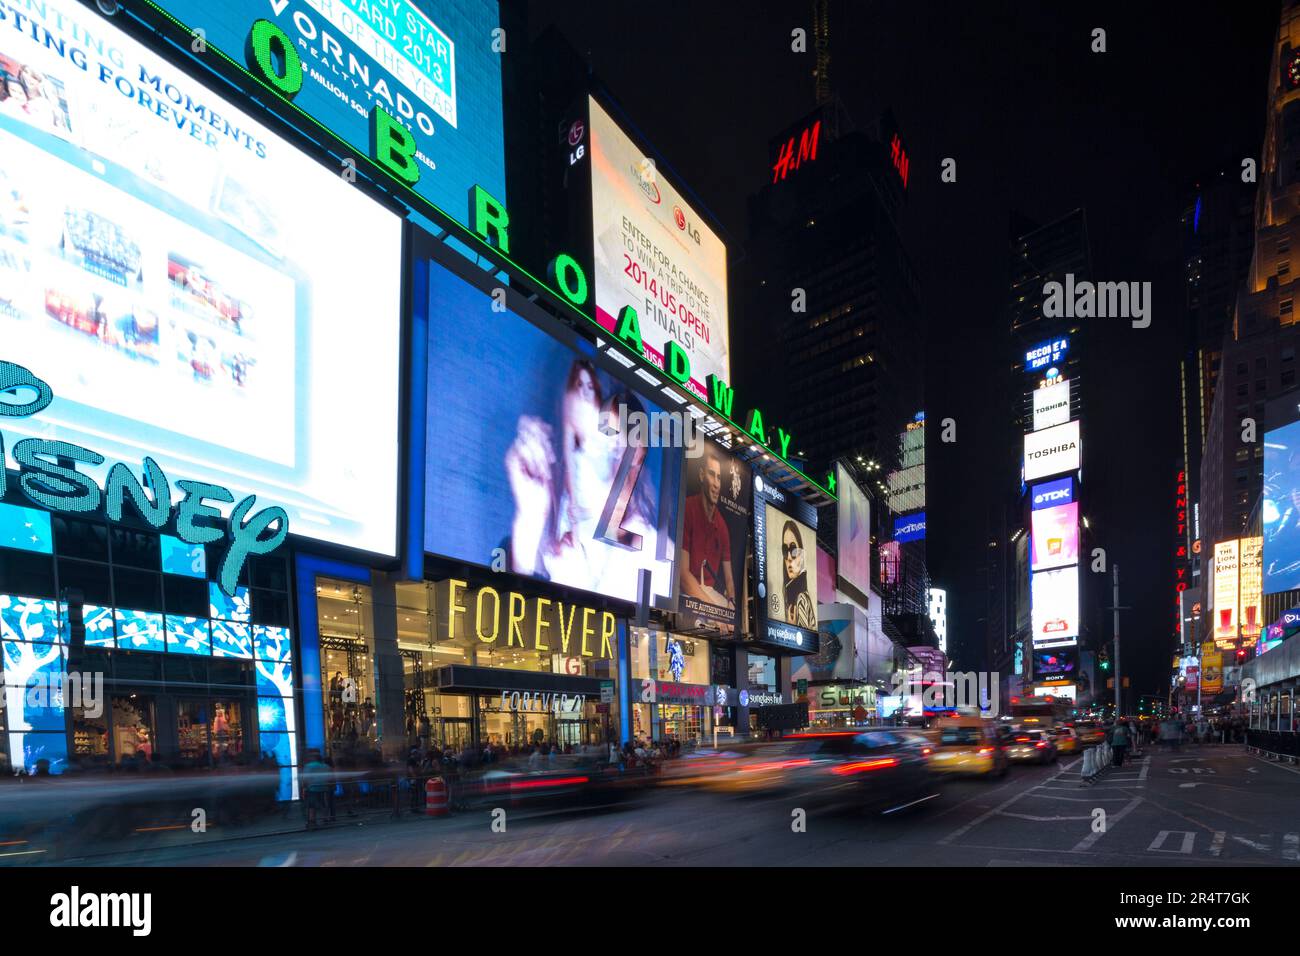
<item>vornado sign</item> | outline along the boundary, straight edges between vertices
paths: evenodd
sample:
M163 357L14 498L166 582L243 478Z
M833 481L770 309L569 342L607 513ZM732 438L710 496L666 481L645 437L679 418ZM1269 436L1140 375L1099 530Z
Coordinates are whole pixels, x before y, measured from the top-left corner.
M434 584L438 639L461 642L473 640L483 644L540 651L553 651L565 656L613 659L617 622L612 612L541 596L529 596L513 591L485 586L472 589L465 580L449 579Z
M268 553L280 545L288 534L289 518L282 508L274 506L251 512L257 496L249 494L237 502L229 489L205 482L181 479L174 484L185 493L173 509L171 483L157 462L146 456L143 461L144 483L123 463L112 464L102 490L89 476L76 470L78 462L94 467L104 464L106 457L94 451L68 442L29 438L14 443L11 453L19 468L18 486L25 497L42 508L63 513L94 513L103 507L109 521L122 522L125 502L151 527L161 531L174 520L176 536L189 545L211 544L228 535L230 542L219 567L219 586L233 598L242 568L250 555ZM49 385L21 366L0 360L0 417L21 418L35 415L51 404L55 397ZM226 533L213 524L222 516L213 503L233 504ZM7 497L7 474L0 470L0 501ZM0 433L0 469L4 464L4 436Z
M1072 421L1064 424L1025 434L1024 442L1024 481L1027 482L1068 472L1078 470L1081 464L1081 443L1079 421Z

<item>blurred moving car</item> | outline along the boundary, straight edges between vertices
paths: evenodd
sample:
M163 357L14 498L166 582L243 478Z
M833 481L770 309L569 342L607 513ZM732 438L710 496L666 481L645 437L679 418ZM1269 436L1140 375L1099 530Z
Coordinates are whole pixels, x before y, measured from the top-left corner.
M1002 776L1007 772L1008 762L1007 755L996 726L981 718L968 717L964 718L945 718L938 721L935 729L934 752L931 757L931 767L936 771L944 773Z
M1008 760L1015 762L1030 762L1043 764L1055 762L1059 757L1055 740L1048 732L1038 730L1016 732L1006 749Z
M756 748L745 754L726 753L710 764L701 760L691 782L715 791L747 794L797 793L802 801L849 803L878 813L890 813L938 797L939 789L928 766L928 743L922 735L883 728L798 734Z
M1081 751L1082 745L1077 731L1071 727L1062 726L1056 728L1052 731L1059 754L1073 754Z
M1076 732L1082 745L1087 746L1101 743L1105 738L1105 731L1099 722L1092 720L1074 722L1073 728Z

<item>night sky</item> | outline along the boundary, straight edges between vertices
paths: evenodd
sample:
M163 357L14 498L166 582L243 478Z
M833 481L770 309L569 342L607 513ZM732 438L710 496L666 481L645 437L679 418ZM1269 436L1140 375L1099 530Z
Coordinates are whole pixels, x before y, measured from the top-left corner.
M1265 119L1267 75L1280 4L1270 2L1176 3L832 2L832 85L853 118L864 124L892 107L911 154L911 178L903 225L905 245L919 274L928 324L927 417L957 419L957 443L931 446L928 468L929 565L935 584L949 588L950 651L964 667L983 663L985 601L981 574L988 502L1013 479L1017 451L1005 447L1006 408L981 399L987 376L1005 376L1004 308L1008 278L1008 222L1013 209L1044 223L1082 205L1086 209L1095 279L1153 283L1153 323L1139 331L1124 320L1096 319L1084 401L1084 509L1112 560L1121 565L1125 670L1138 694L1167 692L1172 610L1173 477L1180 453L1177 360L1185 342L1178 216L1193 184L1260 152ZM813 55L790 52L792 28L811 29L812 3L529 0L533 30L553 23L583 54L638 126L722 224L735 250L745 241L745 200L768 180L767 140L814 107ZM957 159L958 182L940 183L940 159ZM1091 53L1091 30L1107 31L1107 53ZM744 336L744 316L733 315L732 336Z

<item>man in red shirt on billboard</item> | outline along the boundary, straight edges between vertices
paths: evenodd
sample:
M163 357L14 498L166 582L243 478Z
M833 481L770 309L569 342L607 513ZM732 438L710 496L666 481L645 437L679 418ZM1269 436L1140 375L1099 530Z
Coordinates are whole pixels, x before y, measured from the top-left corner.
M682 556L680 560L682 589L686 595L717 607L734 609L735 592L731 559L731 544L729 530L718 508L721 491L722 467L717 455L710 447L700 467L700 487L698 493L686 497L683 524Z

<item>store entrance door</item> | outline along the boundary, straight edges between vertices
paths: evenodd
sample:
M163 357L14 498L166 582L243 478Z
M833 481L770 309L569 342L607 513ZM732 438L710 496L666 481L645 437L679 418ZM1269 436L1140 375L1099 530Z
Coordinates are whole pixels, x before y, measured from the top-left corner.
M443 748L459 753L473 741L473 735L472 720L465 718L441 718L440 739Z

